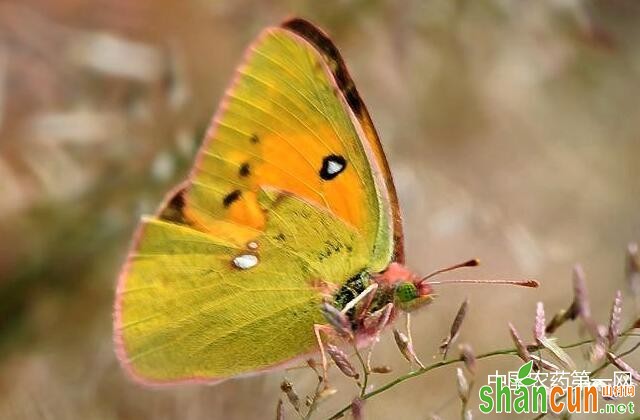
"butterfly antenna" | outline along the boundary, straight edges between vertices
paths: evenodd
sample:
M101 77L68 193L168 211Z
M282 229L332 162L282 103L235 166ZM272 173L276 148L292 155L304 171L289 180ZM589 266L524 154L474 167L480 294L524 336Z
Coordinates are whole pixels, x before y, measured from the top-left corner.
M451 280L432 281L428 283L432 285L453 284L494 284L511 285L535 288L539 287L540 283L534 279L522 279L518 280L500 279L455 279Z
M501 279L451 279L453 280L429 281L429 284L433 285L438 284L438 285L447 284L496 284L511 285L535 288L539 287L539 281L532 279L511 280ZM477 259L470 259L470 260L437 270L423 277L420 282L423 282L439 274L466 267L474 267L479 265L480 261Z
M479 259L470 259L470 260L460 263L444 268L435 271L427 275L420 280L424 281L437 275L443 273L466 267L474 267L479 265L480 263Z

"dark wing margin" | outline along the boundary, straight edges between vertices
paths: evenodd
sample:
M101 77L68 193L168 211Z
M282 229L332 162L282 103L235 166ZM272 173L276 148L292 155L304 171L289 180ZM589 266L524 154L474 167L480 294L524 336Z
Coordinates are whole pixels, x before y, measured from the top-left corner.
M344 61L337 48L325 33L309 21L299 18L293 18L282 23L281 27L290 31L300 36L313 45L322 55L327 62L336 82L352 111L358 120L369 141L369 145L372 149L377 161L376 163L382 171L391 206L391 217L393 221L394 256L393 260L400 263L404 263L405 256L404 251L402 220L395 186L390 169L376 130L369 113L351 78Z

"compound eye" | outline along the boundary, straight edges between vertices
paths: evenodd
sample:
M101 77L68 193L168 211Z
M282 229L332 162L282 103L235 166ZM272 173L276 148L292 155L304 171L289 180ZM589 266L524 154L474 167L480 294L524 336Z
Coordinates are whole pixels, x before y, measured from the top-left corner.
M409 282L399 284L396 288L395 293L396 298L399 302L404 303L409 302L418 298L419 296L418 289L414 284Z

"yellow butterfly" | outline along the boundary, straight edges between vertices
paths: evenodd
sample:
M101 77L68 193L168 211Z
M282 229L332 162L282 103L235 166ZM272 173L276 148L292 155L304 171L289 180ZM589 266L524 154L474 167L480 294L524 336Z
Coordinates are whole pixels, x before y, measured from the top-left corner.
M213 382L281 367L322 350L320 331L328 331L322 307L324 301L347 317L358 342L366 342L394 319L399 311L410 311L431 301L431 287L402 266L404 257L401 219L391 174L372 121L334 44L322 31L303 19L294 19L264 31L249 48L221 104L187 181L170 194L156 215L143 219L117 287L114 322L115 349L123 367L136 379L147 384L167 384L183 382Z

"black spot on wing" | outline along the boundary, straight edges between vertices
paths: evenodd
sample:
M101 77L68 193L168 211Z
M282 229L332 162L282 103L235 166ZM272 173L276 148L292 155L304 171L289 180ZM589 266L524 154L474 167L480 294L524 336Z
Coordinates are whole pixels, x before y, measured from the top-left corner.
M252 137L251 135L250 140L252 144L256 144L260 142L260 140L257 134L252 134Z
M322 166L319 172L320 177L324 180L331 180L335 178L346 169L347 164L346 159L342 156L333 154L327 156L323 158Z
M242 163L239 169L239 176L241 177L245 177L249 176L251 172L250 165L248 162L244 162L246 163Z
M235 202L241 198L242 192L239 190L235 190L225 196L223 200L223 204L225 208L228 207Z
M169 201L167 207L174 209L181 212L184 208L185 204L184 193L185 193L185 189L181 189L174 194Z
M186 224L186 221L184 216L185 198L186 188L181 188L173 194L164 207L160 212L159 217L164 220L177 223Z
M345 96L348 103L356 115L359 115L362 111L363 104L353 84L349 84L351 85L346 89L344 91Z

